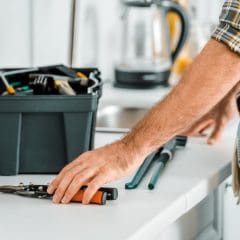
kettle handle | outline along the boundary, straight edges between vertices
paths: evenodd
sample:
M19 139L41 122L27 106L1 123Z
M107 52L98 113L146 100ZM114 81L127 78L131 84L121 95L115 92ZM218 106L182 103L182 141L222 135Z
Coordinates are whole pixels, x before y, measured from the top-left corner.
M187 12L181 5L176 3L172 1L163 1L162 0L161 5L165 7L166 11L166 14L170 12L173 12L177 14L180 18L182 28L181 32L176 48L172 53L172 61L174 62L182 49L188 37L190 27L189 22L189 18Z

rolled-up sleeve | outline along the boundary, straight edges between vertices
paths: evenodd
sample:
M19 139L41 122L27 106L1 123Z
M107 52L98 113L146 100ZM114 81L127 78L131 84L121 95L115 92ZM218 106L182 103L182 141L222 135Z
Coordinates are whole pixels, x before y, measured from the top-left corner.
M233 51L239 54L240 54L240 0L226 0L223 6L222 12L220 16L220 22L216 29L212 35L212 38L216 40L224 43Z

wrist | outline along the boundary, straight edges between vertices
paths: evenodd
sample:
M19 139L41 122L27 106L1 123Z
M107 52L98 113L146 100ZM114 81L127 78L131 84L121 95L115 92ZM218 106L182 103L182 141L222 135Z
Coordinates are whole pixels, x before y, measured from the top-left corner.
M168 140L168 138L165 142L162 138L164 134L161 134L161 137L155 137L158 136L154 133L153 135L153 126L149 127L147 123L149 121L145 121L143 120L134 128L133 128L131 132L124 137L121 141L127 151L131 153L133 158L137 158L138 159L143 160ZM144 129L142 126L143 124L145 127Z
M143 161L151 152L151 150L147 147L146 142L145 140L140 137L140 132L135 132L134 130L127 135L121 140L120 141L121 143L124 147L124 149L131 158L132 159L137 159L137 161Z

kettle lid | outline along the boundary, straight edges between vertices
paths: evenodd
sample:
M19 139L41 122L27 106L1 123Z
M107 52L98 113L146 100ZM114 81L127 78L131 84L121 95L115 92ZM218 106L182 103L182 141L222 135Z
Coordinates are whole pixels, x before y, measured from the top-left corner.
M126 6L135 7L149 7L153 4L161 5L161 2L164 0L123 0L123 2Z
M147 7L152 6L150 5L154 2L151 0L123 0L123 3L128 6L137 7Z

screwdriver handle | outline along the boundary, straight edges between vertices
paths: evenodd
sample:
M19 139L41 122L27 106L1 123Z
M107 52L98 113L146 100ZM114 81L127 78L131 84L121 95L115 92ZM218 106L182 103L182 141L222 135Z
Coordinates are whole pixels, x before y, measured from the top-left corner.
M107 198L107 194L106 192L98 191L97 191L93 197L90 202L90 204L105 205L106 203ZM77 202L81 203L83 199L83 197L85 190L79 190L72 199L71 202Z
M13 95L17 92L15 90L12 86L8 86L7 88L6 86L6 89L9 95Z

